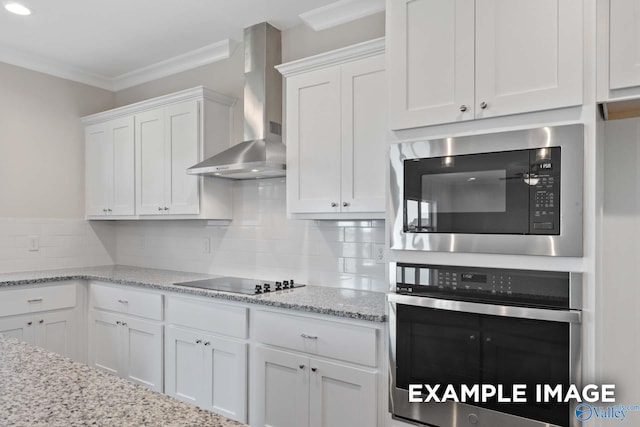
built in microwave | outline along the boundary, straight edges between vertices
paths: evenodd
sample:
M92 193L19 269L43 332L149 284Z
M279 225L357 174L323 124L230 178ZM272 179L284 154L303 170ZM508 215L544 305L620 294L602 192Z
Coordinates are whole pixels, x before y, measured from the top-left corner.
M583 125L577 124L469 136L393 144L390 150L392 249L455 252L494 253L558 256L581 256L583 252Z

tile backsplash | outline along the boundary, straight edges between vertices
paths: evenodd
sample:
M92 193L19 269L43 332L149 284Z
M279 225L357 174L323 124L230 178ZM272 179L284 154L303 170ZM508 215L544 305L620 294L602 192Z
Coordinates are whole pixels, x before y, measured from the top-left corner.
M88 222L82 219L34 219L0 218L0 273L30 270L36 270L113 264L115 259L115 227L113 223L97 222Z
M284 178L238 181L234 183L234 220L225 224L201 221L121 221L116 224L116 263L121 264L264 279L295 279L298 283L382 291L387 291L386 264L374 261L374 247L385 243L384 220L345 221L288 220L286 213L286 188Z

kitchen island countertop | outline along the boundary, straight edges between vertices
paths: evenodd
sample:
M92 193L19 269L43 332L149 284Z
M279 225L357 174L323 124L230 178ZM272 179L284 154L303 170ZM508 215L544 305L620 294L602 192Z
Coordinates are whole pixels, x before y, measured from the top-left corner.
M220 276L195 273L117 265L22 272L0 274L0 287L36 284L64 280L100 280L112 283L156 289L179 293L197 295L219 299L278 307L288 309L375 322L385 322L387 318L385 310L386 304L385 293L326 286L310 286L258 295L247 295L178 286L173 283L184 282Z
M0 334L0 415L0 426L85 426L89 425L106 426L191 426L230 427L244 425L132 383L71 360L10 338L4 338Z

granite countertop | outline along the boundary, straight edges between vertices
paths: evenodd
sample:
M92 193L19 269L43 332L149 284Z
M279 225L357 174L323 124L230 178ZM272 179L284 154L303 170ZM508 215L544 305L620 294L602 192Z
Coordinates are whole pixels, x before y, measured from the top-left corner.
M200 426L221 427L242 426L242 424L132 383L71 360L10 338L4 338L0 334L0 415L0 426L83 426L90 425L113 426Z
M63 280L101 280L113 283L143 287L241 302L272 306L282 308L376 322L385 322L387 318L385 311L385 293L320 286L310 286L259 295L246 295L177 286L173 284L218 276L213 275L116 265L114 266L105 266L0 274L0 287L42 283Z

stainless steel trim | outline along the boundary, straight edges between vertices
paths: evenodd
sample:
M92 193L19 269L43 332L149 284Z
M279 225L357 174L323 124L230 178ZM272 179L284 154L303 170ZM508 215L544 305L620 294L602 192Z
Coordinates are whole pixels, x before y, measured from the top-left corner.
M390 239L391 249L450 252L489 253L555 256L583 256L583 146L584 126L580 124L570 125L434 140L392 144L390 148L390 206L389 213L391 234ZM403 233L403 160L433 157L450 156L488 152L548 147L557 146L562 147L561 166L562 172L560 203L561 208L560 225L561 234L556 236L435 233Z
M569 323L581 323L581 311L577 310L558 310L534 308L511 306L478 303L462 301L448 300L417 296L394 294L388 294L388 301L392 303L444 310L448 311L465 312L486 315L520 318L537 320L550 321Z
M490 426L507 425L511 427L549 427L549 423L544 423L462 403L410 403L408 399L408 390L397 388L396 381L397 375L396 368L397 364L396 347L397 308L398 302L389 300L389 346L389 410L394 418L408 421L412 423L416 422L455 427L468 427L467 415L474 412L482 422L482 425ZM569 347L570 351L569 364L569 382L580 387L582 374L581 365L582 360L581 347L581 323L569 323ZM575 410L576 404L572 403L570 407L570 427L578 427L582 424L575 416L571 416Z

